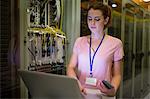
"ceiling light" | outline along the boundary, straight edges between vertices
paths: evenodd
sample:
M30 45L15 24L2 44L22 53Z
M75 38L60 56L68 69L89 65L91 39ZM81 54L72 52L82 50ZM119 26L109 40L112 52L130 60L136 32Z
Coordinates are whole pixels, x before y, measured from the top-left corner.
M117 6L116 2L115 4L114 2L112 5L113 8L116 8Z
M142 0L145 2L149 2L150 0Z

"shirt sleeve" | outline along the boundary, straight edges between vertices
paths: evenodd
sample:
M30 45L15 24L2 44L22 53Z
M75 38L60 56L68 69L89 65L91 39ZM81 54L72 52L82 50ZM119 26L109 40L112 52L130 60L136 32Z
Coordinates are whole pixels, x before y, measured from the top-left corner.
M114 61L118 61L122 59L123 59L124 55L123 45L120 39L119 42L117 45L116 49L114 53Z

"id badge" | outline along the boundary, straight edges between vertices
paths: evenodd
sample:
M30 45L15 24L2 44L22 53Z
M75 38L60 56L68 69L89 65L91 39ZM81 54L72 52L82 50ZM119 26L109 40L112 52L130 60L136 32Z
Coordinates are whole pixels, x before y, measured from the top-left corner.
M96 86L97 80L96 78L88 77L87 76L85 84L90 85Z

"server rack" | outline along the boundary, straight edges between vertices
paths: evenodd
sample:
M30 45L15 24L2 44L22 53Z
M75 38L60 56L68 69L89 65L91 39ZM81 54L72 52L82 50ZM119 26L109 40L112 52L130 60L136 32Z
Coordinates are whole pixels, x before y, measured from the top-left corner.
M25 67L22 67L22 68L30 70L36 70L46 72L51 72L51 70L50 68L54 68L52 70L54 71L65 65L65 43L66 37L65 33L60 29L62 29L61 25L62 17L61 12L62 14L62 9L61 0L27 0L29 1L24 1L20 2L20 6L23 6L20 16L22 22L19 24L22 26L21 29L21 35L24 42L23 46L24 50L22 56L24 56L24 59L22 59L23 62ZM48 68L50 71L47 71Z
M21 60L20 58L21 64L20 69L24 69L32 71L37 71L56 74L65 75L65 68L66 61L65 56L66 52L65 48L66 40L66 35L62 30L63 9L63 5L62 0L20 0L19 5L20 9L19 13L20 15L20 52ZM27 91L23 83L21 83L21 96L23 97L27 97L28 95Z

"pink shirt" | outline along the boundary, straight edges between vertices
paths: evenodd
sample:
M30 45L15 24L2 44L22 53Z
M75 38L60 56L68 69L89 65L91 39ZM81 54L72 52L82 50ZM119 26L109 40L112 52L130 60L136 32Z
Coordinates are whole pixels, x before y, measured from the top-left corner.
M93 77L97 78L99 80L106 80L111 81L111 75L112 77L111 69L114 61L117 61L123 58L124 54L123 49L123 45L120 39L107 35L105 35L105 37L102 43L95 56L93 66ZM78 66L77 64L78 71L78 75L77 73L78 78L82 85L83 86L89 86L85 85L86 76L87 78L90 74L90 69L89 52L89 43L87 41L87 36L82 36L84 37L79 37L75 42L73 50L74 53L77 54ZM94 51L91 51L91 55L93 56Z

